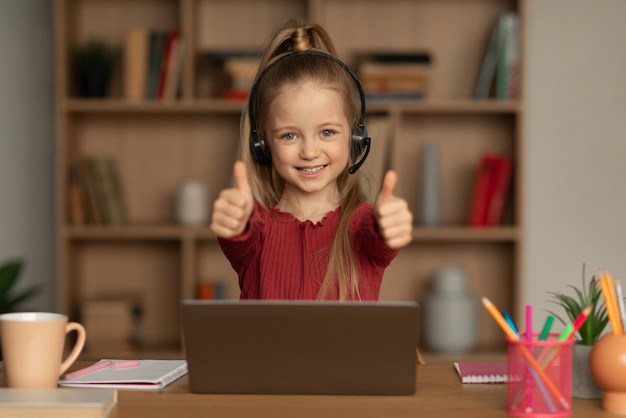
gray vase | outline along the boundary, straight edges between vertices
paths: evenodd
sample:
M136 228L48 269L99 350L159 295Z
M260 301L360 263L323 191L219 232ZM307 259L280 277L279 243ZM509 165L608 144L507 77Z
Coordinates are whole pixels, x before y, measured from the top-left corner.
M573 359L573 365L572 374L573 378L572 385L572 398L589 399L598 399L602 398L603 394L602 390L597 386L591 374L589 364L589 356L593 346L578 344L573 344L573 349L572 353Z
M477 336L478 326L477 322L478 306L477 298L470 292L467 275L464 270L454 267L442 267L434 274L431 293L424 299L424 335L427 346L435 352L448 353L461 353L473 350L477 343Z

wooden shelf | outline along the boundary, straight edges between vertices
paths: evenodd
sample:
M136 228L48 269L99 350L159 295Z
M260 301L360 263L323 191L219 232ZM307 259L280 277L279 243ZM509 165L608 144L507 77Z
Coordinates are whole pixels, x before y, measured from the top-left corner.
M216 240L215 235L207 228L191 228L174 225L132 225L128 226L70 226L65 229L65 236L71 240L135 240L139 239L152 240L177 240L185 238L204 240ZM430 228L416 227L413 232L413 239L417 242L439 241L506 242L514 242L520 238L519 230L513 227L496 227L482 228L460 227L438 227Z
M138 293L143 299L146 343L157 344L152 352L180 356L180 331L177 319L179 299L195 297L197 283L207 281L226 283L228 298L239 298L238 280L209 227L187 228L174 224L174 198L177 186L186 179L199 179L207 184L211 201L232 182L232 164L239 155L239 122L245 103L216 97L211 87L215 81L205 62L206 51L230 48L261 48L274 29L295 15L321 24L330 32L340 57L348 63L355 53L364 50L428 50L432 55L427 98L417 101L368 101L366 124L372 135L374 116L386 116L393 134L389 165L400 175L396 193L406 199L417 223L419 218L420 158L425 141L435 142L441 157L441 227L431 228L414 225L412 244L403 249L385 273L380 300L419 300L427 291L435 270L450 265L465 267L473 290L490 298L501 309L515 313L520 305L521 274L520 262L523 239L524 142L522 134L523 100L472 99L490 30L502 12L516 10L524 21L525 0L390 0L384 1L368 0L153 0L131 1L107 0L55 0L56 126L56 171L55 175L58 309L80 321L80 301L113 293ZM87 99L77 97L70 51L73 45L97 38L121 48L128 31L134 28L166 29L178 26L186 40L186 53L182 66L180 98L168 101L124 100L122 64L114 73L107 98ZM69 169L77 160L97 155L110 155L117 163L127 202L129 226L72 225L68 219ZM475 229L466 225L477 162L484 152L498 152L511 157L514 163L513 189L502 226ZM502 349L502 333L486 314L480 316L479 338L481 354ZM94 353L101 358L116 353ZM143 350L132 355L151 355Z
M133 102L122 99L102 99L98 100L78 99L70 99L59 104L64 111L71 113L205 113L241 113L244 106L243 102L221 99L197 99L156 102L155 101ZM478 100L427 100L413 102L399 101L371 101L367 103L367 112L393 112L423 114L435 113L448 114L452 113L461 114L514 114L520 111L521 105L520 101Z

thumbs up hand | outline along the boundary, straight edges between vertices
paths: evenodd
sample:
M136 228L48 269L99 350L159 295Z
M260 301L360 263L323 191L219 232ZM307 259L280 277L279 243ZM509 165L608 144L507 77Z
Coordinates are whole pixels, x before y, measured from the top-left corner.
M245 229L253 209L253 195L248 181L246 165L241 161L236 161L233 169L235 181L235 187L222 190L217 200L214 202L213 207L210 229L219 237L228 239L240 235Z
M403 199L396 196L394 194L398 179L396 172L392 171L388 171L385 175L380 192L376 200L374 207L374 212L377 222L379 230L386 244L391 248L400 248L408 244L412 240L413 216L409 209L407 202Z

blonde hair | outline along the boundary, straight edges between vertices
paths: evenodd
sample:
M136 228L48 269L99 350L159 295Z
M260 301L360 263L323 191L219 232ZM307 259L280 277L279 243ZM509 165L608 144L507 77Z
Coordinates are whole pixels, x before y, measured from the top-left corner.
M271 103L280 95L282 86L308 81L313 81L336 91L343 99L345 115L356 126L360 121L362 112L359 91L352 76L336 61L336 51L328 33L320 25L312 23L300 23L292 19L273 35L263 54L255 80L255 94L250 99L249 107L254 114L255 128L259 135L264 135L271 117L269 110ZM317 299L337 298L341 300L349 300L360 299L358 288L358 262L354 254L349 234L350 219L358 205L366 199L361 187L359 173L349 174L347 169L336 179L341 201L341 208L339 224L329 254L329 263ZM242 156L251 176L251 186L255 200L266 210L278 204L283 192L285 184L272 165L255 161L250 150L251 125L247 106L242 115L241 124L241 144ZM335 61L319 54L306 54L305 51L316 51L335 57ZM358 157L351 150L349 164L352 165ZM280 59L289 55L289 59ZM269 153L269 144L265 143Z

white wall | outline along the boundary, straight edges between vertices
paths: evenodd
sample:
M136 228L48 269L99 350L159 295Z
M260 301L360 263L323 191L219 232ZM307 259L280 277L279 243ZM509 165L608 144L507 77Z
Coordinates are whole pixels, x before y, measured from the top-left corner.
M54 147L53 106L53 77L52 0L1 0L0 5L0 236L0 262L15 257L23 258L26 262L21 285L41 283L44 291L28 304L23 309L51 310L55 305L53 226L53 151Z
M567 284L580 285L582 277L582 264L586 264L587 277L591 277L600 268L608 268L614 277L626 280L626 27L626 1L620 0L528 0L526 63L526 184L525 197L526 235L524 264L525 282L523 301L536 307L535 327L539 327L546 314L542 309L561 309L547 302L549 291L568 291Z

